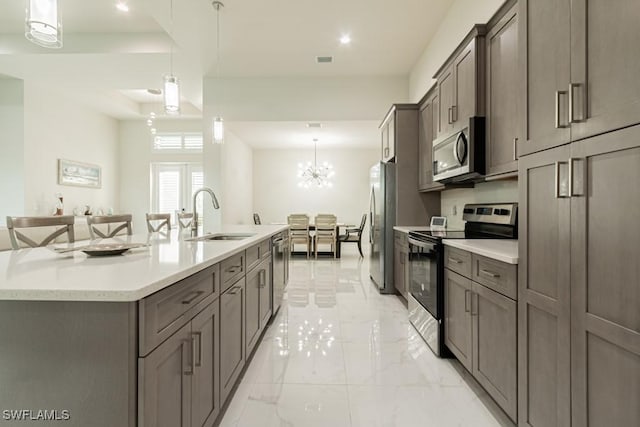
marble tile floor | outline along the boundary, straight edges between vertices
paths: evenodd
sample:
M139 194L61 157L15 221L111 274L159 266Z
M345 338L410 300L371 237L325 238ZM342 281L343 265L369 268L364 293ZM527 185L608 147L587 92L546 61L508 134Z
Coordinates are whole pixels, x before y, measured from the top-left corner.
M266 332L249 365L221 422L221 427L388 427L509 426L513 425L456 360L436 358L408 321L406 308L400 298L392 295L380 295L369 277L368 259L362 259L357 254L345 251L341 259L308 260L296 258L291 261L290 279L283 305Z

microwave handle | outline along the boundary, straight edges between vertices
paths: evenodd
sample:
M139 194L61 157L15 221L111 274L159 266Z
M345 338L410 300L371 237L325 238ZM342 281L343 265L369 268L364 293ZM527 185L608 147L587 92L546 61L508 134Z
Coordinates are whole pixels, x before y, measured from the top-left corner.
M460 132L454 144L453 150L455 159L457 160L460 165L464 165L463 164L467 155L467 142L465 137L464 132ZM462 156L459 156L459 152L458 148L461 143L464 144L464 151Z

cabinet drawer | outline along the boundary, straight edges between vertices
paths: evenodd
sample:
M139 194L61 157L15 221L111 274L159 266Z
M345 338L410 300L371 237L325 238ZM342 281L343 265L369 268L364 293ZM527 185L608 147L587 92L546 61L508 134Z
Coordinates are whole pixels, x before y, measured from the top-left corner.
M221 270L222 293L231 286L235 280L239 278L244 275L245 271L245 252L243 251L221 262L220 266Z
M517 265L509 264L478 255L472 254L473 265L472 278L474 281L484 285L489 288L507 297L517 300Z
M217 264L180 281L139 301L139 356L144 356L168 338L190 320L202 308L203 304L208 304L219 295L219 265Z
M458 249L445 246L445 267L462 275L468 278L471 278L471 266L472 264L471 253L463 250Z
M250 271L259 264L260 258L260 245L258 244L246 249L246 259L247 271Z

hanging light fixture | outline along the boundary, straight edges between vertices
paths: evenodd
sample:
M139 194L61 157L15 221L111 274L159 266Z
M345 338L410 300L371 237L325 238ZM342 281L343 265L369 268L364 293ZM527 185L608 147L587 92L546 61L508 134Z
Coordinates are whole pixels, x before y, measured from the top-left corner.
M180 114L180 90L178 78L173 75L173 0L170 0L170 14L171 36L170 59L170 74L164 76L164 106L166 114L175 115Z
M333 186L331 179L335 173L332 165L325 161L321 166L318 166L317 161L317 143L318 139L314 137L314 160L313 164L309 161L305 166L301 163L298 164L298 177L300 180L297 186L304 188L309 188L313 186L320 188L330 188Z
M48 48L60 48L63 46L62 35L62 26L59 20L58 5L57 0L28 0L27 3L25 27L25 37L30 41L40 46Z
M219 79L220 48L220 19L219 21L220 8L225 6L222 2L218 1L212 1L212 5L216 10L216 79ZM214 118L212 123L213 143L216 144L222 144L224 141L224 123L222 118L218 116Z

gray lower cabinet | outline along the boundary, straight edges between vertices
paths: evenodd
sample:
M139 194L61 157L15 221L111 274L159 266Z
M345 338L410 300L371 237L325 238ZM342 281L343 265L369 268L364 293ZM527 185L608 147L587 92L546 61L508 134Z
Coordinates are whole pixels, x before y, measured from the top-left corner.
M460 275L448 269L445 269L444 283L445 303L444 311L445 313L445 344L467 370L472 371L473 367L472 359L473 357L473 324L471 314L471 298L472 284L471 280Z
M476 379L512 420L517 420L517 302L508 296L514 295L511 291L515 285L516 273L514 266L454 248L446 247L448 257L445 272L445 343L463 365ZM463 268L465 263L455 263L459 259L469 259L469 268ZM450 270L454 266L467 277ZM482 280L488 285L478 283L471 278ZM491 280L484 281L487 275Z
M245 354L250 355L259 339L271 315L271 276L270 271L271 257L263 261L246 275L246 281L246 347Z
M517 159L517 143L519 136L519 127L517 110L518 106L518 87L520 83L518 77L518 28L517 7L514 1L510 1L506 6L510 7L498 21L491 24L486 39L486 57L487 61L486 88L486 176L516 172L518 168Z
M141 426L165 427L196 427L211 426L220 412L219 389L219 302L216 300L148 355L139 359L139 367L142 377L142 382L139 386L139 392L141 408L139 420Z
M408 296L408 251L407 234L398 231L394 231L394 286L397 292L406 299Z
M517 330L516 326L517 318L517 302L477 283L472 282L473 301L471 305L471 311L473 323L473 364L472 373L476 379L513 420L517 420Z
M226 402L227 398L243 368L246 360L245 333L245 299L246 295L245 288L245 279L244 277L235 283L224 293L220 296L220 313L221 319L220 326L220 401L222 405Z

